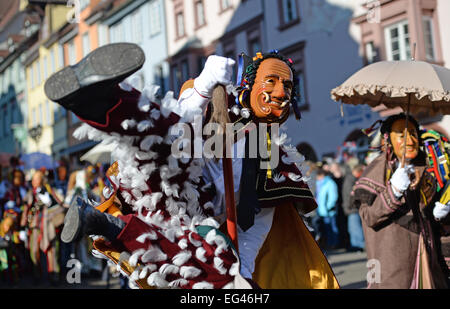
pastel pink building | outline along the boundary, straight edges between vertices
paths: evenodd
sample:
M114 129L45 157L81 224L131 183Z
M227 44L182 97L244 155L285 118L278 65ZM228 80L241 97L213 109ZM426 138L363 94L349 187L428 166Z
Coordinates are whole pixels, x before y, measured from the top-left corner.
M448 17L450 10L450 1L446 0L383 0L379 1L363 1L360 14L351 21L360 27L360 43L361 51L367 64L377 61L388 60L407 60L413 57L417 60L425 61L450 68L450 21ZM444 116L429 118L425 118L416 115L424 127L433 129L450 137L450 116ZM382 117L396 113L400 110L388 110L383 108L376 109Z

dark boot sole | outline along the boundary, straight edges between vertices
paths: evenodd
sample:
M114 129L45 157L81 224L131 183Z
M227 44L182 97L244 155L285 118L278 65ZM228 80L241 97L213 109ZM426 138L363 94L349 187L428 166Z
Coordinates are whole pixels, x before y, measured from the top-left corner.
M65 216L63 229L61 233L61 240L65 243L70 243L77 239L78 235L79 235L81 230L81 226L80 207L74 203L70 207L68 211Z
M90 53L77 64L72 66L69 66L52 75L45 83L44 90L48 98L52 101L60 103L64 106L70 105L71 98L83 93L87 93L94 88L96 93L102 90L102 86L116 84L122 81L123 79L137 71L142 67L145 61L145 55L142 49L137 45L130 43L116 43L100 47Z

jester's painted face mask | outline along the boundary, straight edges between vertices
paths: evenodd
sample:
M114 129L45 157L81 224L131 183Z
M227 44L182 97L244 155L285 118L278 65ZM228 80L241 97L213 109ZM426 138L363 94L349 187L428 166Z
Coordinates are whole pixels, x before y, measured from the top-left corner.
M268 58L261 63L258 69L254 83L250 95L250 104L254 114L260 121L269 123L276 122L284 122L289 114L291 98L293 86L293 75L291 70L288 65L281 60L276 58Z
M395 121L392 125L390 134L390 138L394 152L398 159L402 158L404 151L404 145L406 141L406 154L405 156L406 160L411 160L417 157L419 150L419 139L418 134L413 124L409 121L408 130L406 137L404 135L405 124L405 120L401 119Z

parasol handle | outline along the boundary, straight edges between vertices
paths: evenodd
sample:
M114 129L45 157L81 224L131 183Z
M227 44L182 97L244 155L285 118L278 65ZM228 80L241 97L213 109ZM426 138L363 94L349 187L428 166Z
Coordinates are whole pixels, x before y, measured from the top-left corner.
M410 107L411 93L408 94L408 99L406 115L405 123L404 136L404 146L402 158L401 163L401 167L404 167L406 162L406 149L407 135L408 129L409 115ZM415 42L413 45L412 53L412 57L411 60L415 62L416 44Z
M401 167L405 167L406 159L406 151L407 137L408 129L409 117L410 109L411 93L408 94L408 99L406 115L405 120L404 138L403 153L401 163Z
M416 43L413 44L412 56L411 60L414 61L415 61L416 47Z

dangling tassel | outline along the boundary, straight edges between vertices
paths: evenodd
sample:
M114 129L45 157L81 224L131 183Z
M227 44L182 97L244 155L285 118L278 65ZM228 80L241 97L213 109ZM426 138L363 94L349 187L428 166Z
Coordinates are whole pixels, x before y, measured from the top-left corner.
M244 53L242 53L239 55L238 62L237 81L237 87L244 88L245 91L245 80L243 80L244 66ZM237 106L239 106L243 107L241 103L241 100L242 92L236 97L235 101Z
M245 88L239 93L238 98L238 105L242 108L246 107L244 103L247 99L249 94L249 90L246 88Z
M242 53L239 55L238 62L237 80L237 85L240 86L242 82L243 73L244 65L244 53Z
M386 182L389 180L392 175L393 165L391 159L391 149L389 143L389 138L387 133L385 133L383 137L384 141L385 152L386 158L387 167L386 176Z
M271 179L272 177L272 171L270 166L271 154L271 138L269 132L267 132L267 141L268 155L269 161L267 167L268 165L267 172L267 179Z
M370 136L379 129L380 126L377 127L377 124L381 124L382 122L382 120L378 120L372 124L369 128L364 129L360 130L367 136Z
M343 103L341 103L340 108L341 117L344 118L344 114Z

